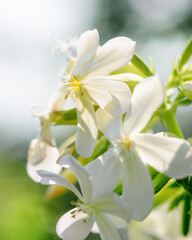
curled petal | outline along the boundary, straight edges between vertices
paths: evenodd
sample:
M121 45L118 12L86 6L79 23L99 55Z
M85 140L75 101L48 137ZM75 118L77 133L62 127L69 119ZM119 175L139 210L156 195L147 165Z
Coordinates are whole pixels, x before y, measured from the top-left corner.
M82 190L85 201L91 201L92 199L92 184L90 175L88 173L84 167L72 156L68 154L69 155L66 155L59 160L59 164L63 166L65 168L67 168L73 172L76 177L77 178Z
M73 209L62 216L59 220L56 227L56 231L59 237L63 239L64 240L73 240L77 239L80 240L84 240L88 235L89 234L94 223L94 219L90 217L85 213L81 211L79 213L77 208L75 208Z
M83 198L82 196L75 186L68 180L62 176L58 174L55 174L55 173L43 170L37 170L37 174L38 174L40 178L40 182L45 185L50 185L54 184L63 186L67 188L71 191L81 200L83 200Z

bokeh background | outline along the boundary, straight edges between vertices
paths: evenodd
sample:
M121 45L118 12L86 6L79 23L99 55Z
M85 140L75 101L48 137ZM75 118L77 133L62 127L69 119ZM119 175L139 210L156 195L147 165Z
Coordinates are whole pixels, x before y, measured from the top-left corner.
M65 61L65 55L53 56L52 50L54 46L53 35L58 39L65 40L78 35L87 30L97 28L100 34L100 40L102 44L110 38L122 35L130 37L137 42L136 52L140 55L149 63L149 56L153 57L156 71L165 83L172 68L174 58L185 46L192 32L192 7L191 0L80 0L0 0L0 80L1 84L0 91L0 220L0 240L56 240L55 225L60 216L66 211L70 209L70 203L71 193L48 202L44 198L46 187L35 183L27 176L25 168L27 157L28 146L31 139L37 136L38 119L32 118L31 107L37 105L40 110L44 110L52 93L57 87L59 83L59 72ZM192 112L190 108L180 108L177 114L178 119L186 138L192 136ZM71 128L55 127L54 132L59 142L70 134ZM101 239L97 236L92 234L86 239ZM162 126L155 126L161 129Z

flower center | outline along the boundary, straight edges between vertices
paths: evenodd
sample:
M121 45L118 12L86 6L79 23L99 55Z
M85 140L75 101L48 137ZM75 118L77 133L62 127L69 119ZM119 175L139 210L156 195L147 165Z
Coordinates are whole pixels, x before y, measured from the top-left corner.
M82 92L84 84L80 82L78 78L77 79L76 75L66 75L65 78L65 82L64 84L67 88L67 93L65 98L67 99L70 94L70 96L74 101L79 95L83 96L83 90Z
M121 144L123 149L125 150L129 150L131 145L131 141L130 138L126 137L122 140Z
M77 208L78 209L70 212L72 216L70 217L75 218L76 216L79 212L83 212L87 214L89 216L91 215L94 209L94 206L93 205L89 203L85 203L80 200L77 200L77 202L73 201L72 200L71 204L76 206ZM86 219L84 219L84 222L86 222Z

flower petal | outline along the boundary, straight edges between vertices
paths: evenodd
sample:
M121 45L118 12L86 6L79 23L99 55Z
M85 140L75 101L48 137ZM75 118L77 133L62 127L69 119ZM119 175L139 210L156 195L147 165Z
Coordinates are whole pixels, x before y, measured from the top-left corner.
M104 109L99 108L96 113L97 118L98 122L98 126L100 130L111 143L114 143L112 142L117 140L115 139L120 139L121 137L122 119L121 117L117 118L113 118L110 114L103 110Z
M171 137L165 137L157 135L143 134L136 134L133 141L135 143L134 145L137 152L144 161L159 171L167 175L172 178L177 178L177 179L186 177L192 174L192 148L188 142L182 139Z
M106 75L119 69L126 65L132 58L135 50L136 43L129 38L125 37L118 37L110 40L97 50L96 54L93 60L92 65L88 67L90 68L84 69L84 75L88 74L89 77L94 76L99 76Z
M59 164L63 166L64 168L68 168L69 170L73 172L76 177L77 178L81 188L85 201L91 201L92 199L92 184L90 176L84 167L72 156L68 154L64 156L59 160Z
M77 189L72 183L62 176L58 174L53 173L48 171L42 170L37 170L37 174L38 174L40 178L40 182L45 185L50 185L55 184L63 186L67 188L71 191L81 200L83 200L83 198L79 191Z
M162 103L164 98L164 88L162 83L158 76L154 76L148 78L137 85L134 90L129 108L125 118L123 127L126 134L130 135L134 135L136 133L140 132L146 125L152 116L152 115Z
M83 212L76 212L75 216L73 213L79 209L75 208L73 209L62 216L57 223L56 230L58 236L64 240L75 240L73 239L83 240L87 237L90 232L92 227L94 223L94 219L89 217Z
M85 95L76 98L75 102L77 110L78 125L77 126L77 134L76 141L75 143L77 152L81 155L85 157L90 157L92 154L95 147L97 141L98 131L96 116L94 108L90 102L90 101Z
M102 214L98 211L99 212L95 212L95 220L97 225L99 229L99 230L102 240L110 240L108 239L122 240L121 236L117 229L113 223L110 219L109 217L104 214Z
M39 139L33 139L30 144L29 150L28 153L28 158L27 167L26 165L28 175L36 182L40 182L40 178L36 172L37 170L42 169L51 171L55 173L59 173L61 170L61 166L56 163L57 160L59 156L59 152L56 146L51 146L45 142L44 142ZM43 145L43 148L40 147Z
M94 204L95 208L104 213L114 215L119 217L123 219L128 222L130 221L131 215L131 211L126 207L124 202L117 194L113 193L108 193L101 196L93 201L93 206Z
M97 197L108 192L110 192L114 190L120 180L120 178L122 174L122 167L121 163L116 156L113 149L110 149L105 153L95 160L86 165L85 167L92 179L93 189L93 195Z
M124 157L124 164L123 185L123 198L126 202L128 207L132 210L132 217L135 219L140 221L144 219L149 213L152 207L153 203L153 187L152 182L147 166L144 165L137 155L133 153L129 153L129 157L124 154L123 159Z
M127 111L129 102L131 97L130 89L129 88L125 83L118 81L114 81L110 80L110 76L106 77L100 77L92 79L88 78L86 79L87 85L86 84L86 89L88 93L94 101L97 104L103 109L110 113L113 117L118 117Z
M81 35L78 41L77 52L77 61L75 66L73 70L73 73L78 76L81 76L83 70L84 64L87 68L90 64L90 59L95 53L99 43L99 37L98 32L95 28L94 30L90 30L85 32L82 34Z

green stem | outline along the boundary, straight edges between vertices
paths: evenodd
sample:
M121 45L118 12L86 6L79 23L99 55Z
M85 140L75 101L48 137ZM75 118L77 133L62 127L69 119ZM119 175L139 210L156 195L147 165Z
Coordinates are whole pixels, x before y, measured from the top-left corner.
M166 111L166 113L164 117L164 120L170 132L174 133L175 134L180 138L184 138L183 134L177 121L175 117L175 111L171 110L167 110L169 111Z

